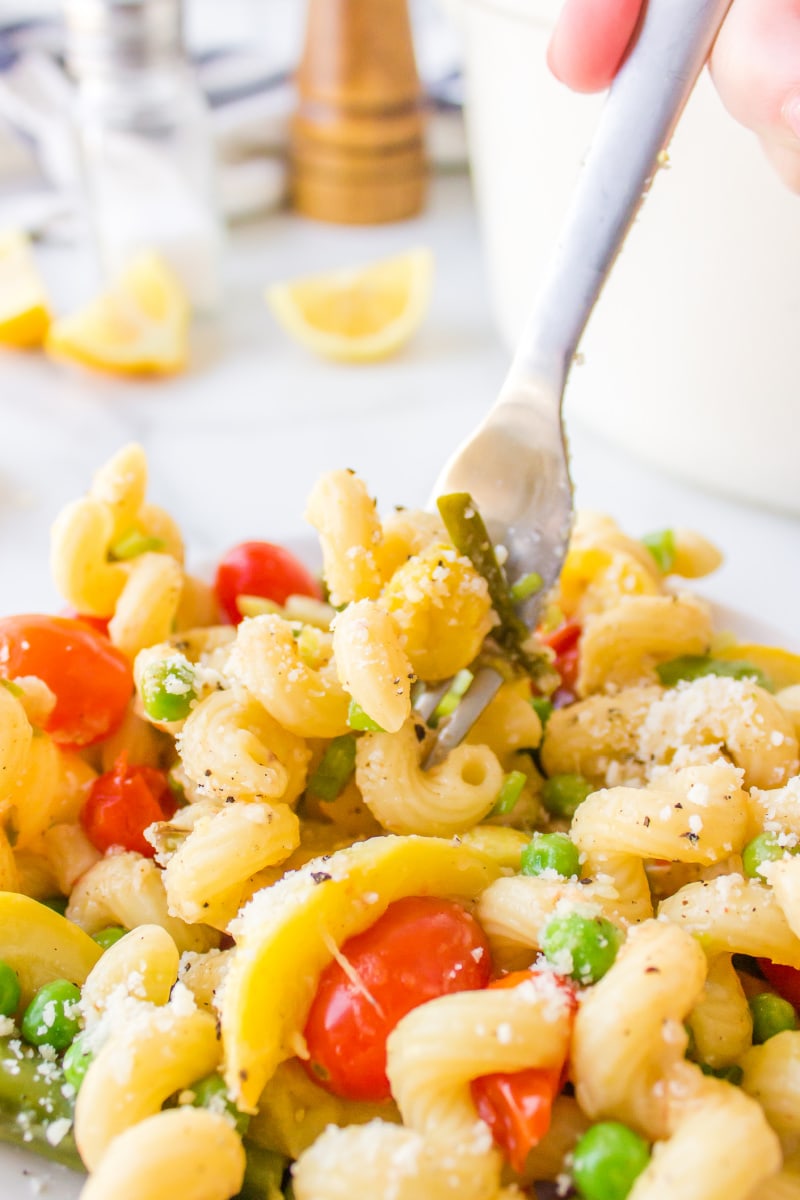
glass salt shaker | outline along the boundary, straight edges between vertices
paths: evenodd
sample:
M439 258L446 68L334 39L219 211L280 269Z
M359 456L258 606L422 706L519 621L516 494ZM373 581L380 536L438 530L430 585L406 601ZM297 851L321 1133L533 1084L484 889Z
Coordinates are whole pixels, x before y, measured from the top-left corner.
M89 217L104 272L110 277L117 276L138 252L153 250L160 254L181 280L195 309L208 311L218 305L222 230L216 195L213 151L206 104L183 49L181 0L64 0L68 63L77 83L77 130Z

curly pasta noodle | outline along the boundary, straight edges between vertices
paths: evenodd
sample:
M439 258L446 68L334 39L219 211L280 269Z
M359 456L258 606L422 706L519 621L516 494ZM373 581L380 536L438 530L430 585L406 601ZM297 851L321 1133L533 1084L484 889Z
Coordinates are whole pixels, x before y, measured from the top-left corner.
M356 782L365 803L382 827L395 833L446 836L466 831L483 819L493 807L503 782L503 770L495 755L488 747L463 744L450 752L444 762L424 772L420 764L420 746L413 722L408 722L397 734L367 733L359 740L356 755Z
M169 1097L215 1069L219 1060L220 1048L213 1016L183 1003L180 1008L173 1004L157 1006L132 1000L124 1009L124 1016L100 1046L88 1069L79 1092L75 1110L75 1139L82 1159L90 1171L95 1170L108 1149L120 1134L158 1112Z
M766 1194L758 1187L775 1176L781 1165L780 1144L758 1105L735 1086L702 1076L698 1068L682 1063L670 1083L671 1135L668 1140L656 1144L650 1162L636 1180L629 1194L630 1200L673 1200L678 1196L685 1200L746 1200L757 1187L759 1198Z
M178 949L169 934L159 925L143 925L129 932L107 950L86 979L81 992L81 1010L88 1025L98 1020L107 1007L112 996L126 995L158 1005L167 1004L171 990L178 977L179 957Z
M301 739L283 728L269 715L262 705L242 687L213 693L195 707L186 720L178 740L178 747L184 772L196 787L198 795L241 800L278 800L291 804L303 790L310 753Z
M387 1076L405 1124L431 1137L471 1138L477 1117L469 1086L472 1080L491 1073L561 1065L568 1049L571 1025L570 1002L552 975L543 972L509 989L463 992L433 1000L414 1009L399 1022L387 1041Z
M387 581L411 556L422 554L432 542L443 542L447 537L446 531L439 515L424 511L401 508L389 513L382 519L380 544L377 553L382 580Z
M499 1166L490 1150L490 1140L487 1135L473 1138L472 1153L465 1153L464 1148L427 1140L416 1131L375 1120L367 1125L342 1128L330 1126L296 1162L292 1170L294 1191L297 1200L350 1200L357 1195L380 1197L390 1196L397 1200L479 1200L512 1200L514 1192L499 1189Z
M761 1105L771 1126L779 1136L786 1154L796 1153L800 1147L800 1031L786 1030L770 1038L761 1045L751 1046L739 1061L743 1071L742 1088Z
M403 647L417 676L426 680L444 679L470 664L478 653L485 637L495 623L487 583L467 558L459 555L452 545L437 542L399 567L382 591L379 602L393 618L399 630Z
M349 731L347 718L349 699L339 682L336 665L332 659L331 638L319 638L321 645L327 640L328 650L319 666L311 666L302 659L291 623L276 615L268 614L243 621L238 629L236 643L229 660L228 670L263 706L283 728L301 737L332 738Z
M589 619L581 639L577 685L578 694L582 696L608 689L609 685L623 687L656 681L655 667L658 663L683 655L699 655L708 653L712 637L712 622L709 608L704 602L690 595L676 596L641 596L624 598L616 605Z
M688 934L674 926L650 920L629 930L627 941L608 973L585 994L576 1018L571 1053L571 1075L580 1107L592 1119L612 1119L624 1122L652 1139L664 1137L668 1131L668 1093L665 1082L675 1065L683 1059L688 1038L682 1024L701 992L706 978L706 960L698 943Z
M307 501L306 518L318 531L323 555L324 572L332 604L337 607L352 601L376 598L381 590L382 580L377 557L382 531L374 500L370 498L363 481L350 471L338 470L321 475Z
M746 995L729 954L721 954L710 961L703 991L687 1019L699 1060L714 1068L726 1067L736 1062L752 1043L753 1021Z
M144 503L147 478L146 458L140 446L126 446L98 472L88 495L64 508L54 524L51 537L51 567L57 588L79 613L109 618L110 639L129 655L168 636L178 610L184 578L182 569L183 547L178 529L164 511ZM120 539L133 533L159 541L165 552L143 552L125 561L115 561L111 552Z
M722 765L685 768L672 774L665 774L644 788L621 787L595 792L578 808L571 825L571 836L581 853L585 872L611 877L621 898L628 902L630 919L640 919L651 914L649 886L642 862L647 858L710 865L725 859L742 848L747 838L749 818L748 799L739 785L739 774L734 767Z
M190 924L203 923L224 930L241 905L248 881L264 868L284 861L300 843L299 820L288 806L241 802L220 805L216 802L202 801L180 811L173 820L155 831L152 840L158 848L188 827L188 832L176 851L167 858L163 878L170 912Z
M180 950L204 950L215 944L217 937L212 931L201 926L191 926L170 914L161 872L152 861L131 851L104 857L80 878L72 892L67 910L68 919L91 934L114 923L130 930L141 925L159 925L168 932Z
M411 684L416 675L404 650L397 625L392 617L371 601L365 600L350 605L335 619L333 639L337 671L343 688L381 729L387 732L398 732L411 713Z
M118 1136L110 1147L81 1194L81 1200L170 1200L179 1194L183 1200L229 1200L240 1191L244 1177L245 1155L241 1140L230 1123L221 1115L204 1109L181 1107L151 1115Z
M645 782L666 765L677 767L726 758L743 769L746 787L778 788L798 772L798 744L787 716L769 693L751 681L709 676L668 689L632 688L613 696L593 696L553 713L546 727L541 759L547 774L579 772L595 783Z
M800 968L800 939L793 931L774 891L758 882L747 880L735 875L725 875L712 880L689 884L661 903L658 910L659 919L674 922L698 938L709 957L724 953L736 953L768 958L775 962Z

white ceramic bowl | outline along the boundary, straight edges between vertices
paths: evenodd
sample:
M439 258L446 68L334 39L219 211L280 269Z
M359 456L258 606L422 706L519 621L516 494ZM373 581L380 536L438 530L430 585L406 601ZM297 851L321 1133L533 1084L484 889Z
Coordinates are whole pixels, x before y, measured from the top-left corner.
M755 138L726 115L707 76L702 79L687 109L670 152L671 169L661 172L581 344L584 363L572 372L567 410L646 459L714 489L800 513L797 431L800 414L800 199L786 191L768 167ZM544 59L558 0L453 0L464 27L470 152L496 318L509 347L515 342L573 186L603 99L576 95L553 80Z

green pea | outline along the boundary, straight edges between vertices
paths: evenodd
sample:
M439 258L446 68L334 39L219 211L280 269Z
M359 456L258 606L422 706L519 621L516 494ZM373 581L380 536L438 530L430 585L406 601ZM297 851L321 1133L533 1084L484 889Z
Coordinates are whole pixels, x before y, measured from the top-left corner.
M580 805L594 789L592 784L581 775L573 774L553 775L545 781L541 796L544 807L551 815L570 819Z
M177 655L150 663L144 670L140 685L141 696L145 711L153 720L168 722L178 721L187 717L197 697L194 668L184 656Z
M103 950L107 950L123 937L125 936L128 930L120 926L108 926L96 932L92 935L93 939Z
M742 859L744 874L751 878L760 879L763 883L764 877L758 869L763 863L778 860L784 857L787 849L780 845L777 836L773 833L767 832L759 835L747 844L742 851Z
M584 985L592 984L602 978L614 963L618 950L624 939L621 930L603 917L586 917L575 911L567 914L553 916L543 931L541 947L548 961L555 967Z
M52 896L39 902L61 916L65 915L68 902L68 898L64 896Z
M795 1030L798 1026L797 1015L793 1006L787 1001L772 992L763 992L750 997L749 1004L753 1020L753 1044L761 1044L785 1030Z
M236 1128L242 1137L246 1134L249 1123L249 1116L238 1109L230 1097L225 1081L219 1073L212 1073L192 1084L190 1090L193 1094L192 1106L205 1108L219 1112L226 1112L233 1118Z
M21 992L19 979L13 968L5 960L0 960L0 1015L7 1017L13 1017L19 1005Z
M76 1092L80 1089L82 1082L94 1056L85 1046L83 1036L79 1034L67 1048L63 1058L62 1067L66 1081L74 1088Z
M539 875L548 870L554 870L558 875L568 878L579 875L580 868L578 848L565 833L553 833L547 834L535 833L529 845L523 849L521 857L521 874L526 875Z
M34 1046L48 1045L57 1050L64 1050L74 1039L81 1027L76 1007L80 997L80 990L76 985L64 979L57 979L45 985L36 992L24 1012L21 1025L22 1037Z
M648 1164L650 1156L648 1144L640 1136L623 1124L615 1122L602 1122L592 1126L575 1145L573 1157L573 1178L580 1195L586 1200L625 1200L638 1177Z

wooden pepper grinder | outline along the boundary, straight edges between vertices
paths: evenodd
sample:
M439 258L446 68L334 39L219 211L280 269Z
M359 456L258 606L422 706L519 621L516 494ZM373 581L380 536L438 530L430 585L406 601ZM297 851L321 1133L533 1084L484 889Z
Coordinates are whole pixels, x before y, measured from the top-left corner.
M293 206L304 215L335 223L370 224L399 220L418 214L424 203L426 184L421 87L416 67L407 0L309 0L305 45L297 77L299 100L291 131L291 190Z

